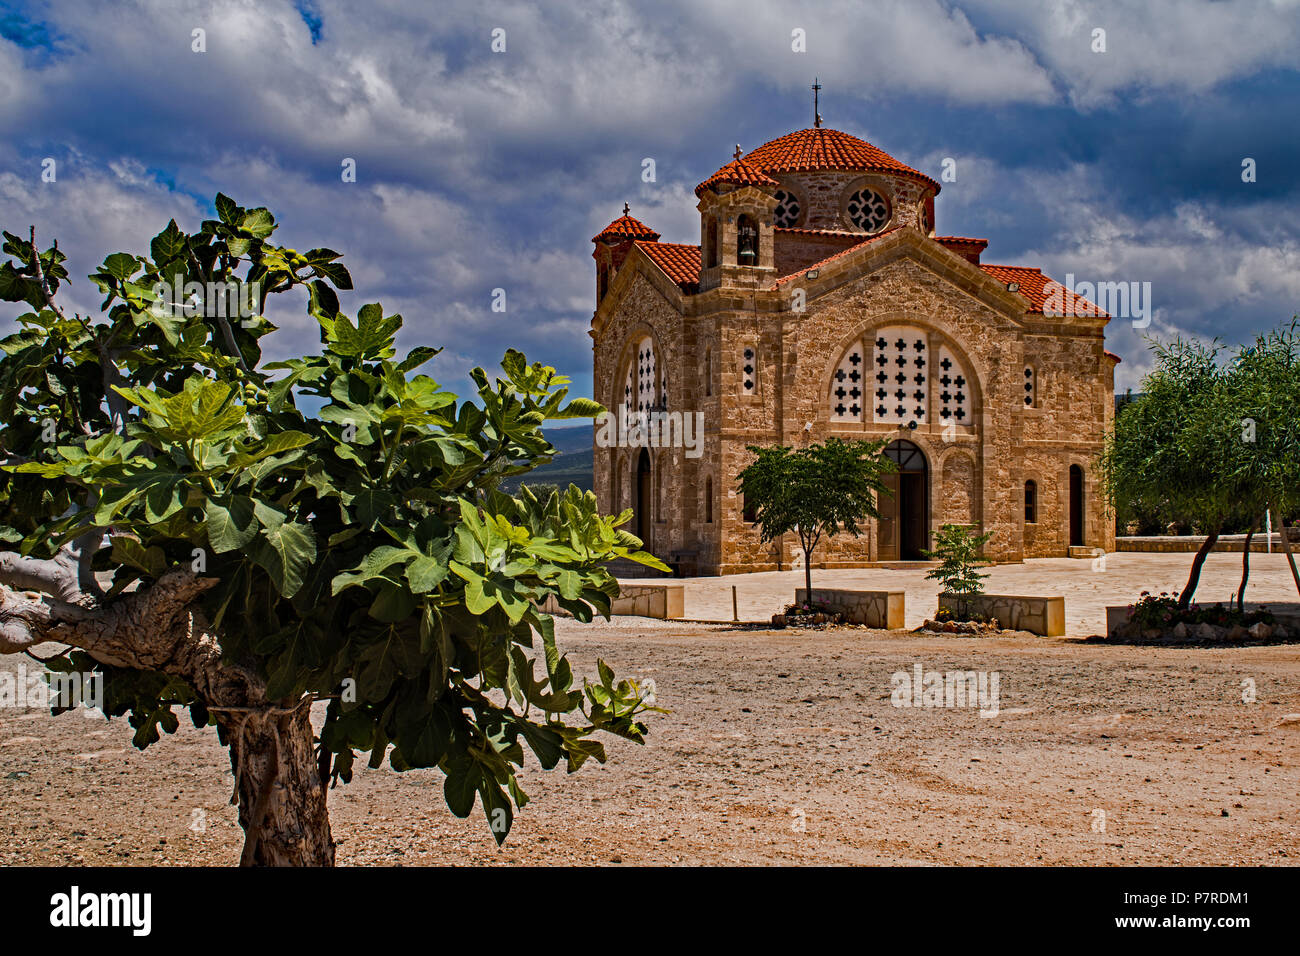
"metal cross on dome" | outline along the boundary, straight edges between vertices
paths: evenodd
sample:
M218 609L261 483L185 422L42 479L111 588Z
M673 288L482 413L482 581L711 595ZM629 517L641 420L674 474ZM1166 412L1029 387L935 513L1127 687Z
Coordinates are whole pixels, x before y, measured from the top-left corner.
M819 94L821 87L819 79L815 77L814 83L811 88L814 93L814 128L821 128L822 120L819 110Z

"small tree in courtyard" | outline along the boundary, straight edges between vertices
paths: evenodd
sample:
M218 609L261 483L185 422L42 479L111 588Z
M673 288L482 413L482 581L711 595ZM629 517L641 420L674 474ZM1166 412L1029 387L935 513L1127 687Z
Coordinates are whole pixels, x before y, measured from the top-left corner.
M889 439L846 441L834 438L796 450L788 446L748 446L756 459L740 473L739 489L761 532L761 540L764 544L792 531L798 535L804 558L806 588L811 599L811 556L824 535L831 538L841 531L856 536L860 533L860 524L870 518L879 518L877 495L890 493L881 476L896 467L882 452Z
M1215 544L1225 524L1240 508L1243 494L1232 474L1237 470L1236 457L1243 453L1239 437L1240 425L1225 405L1225 371L1218 357L1222 346L1177 339L1169 343L1153 345L1157 363L1142 384L1142 394L1117 416L1101 457L1101 470L1109 498L1117 506L1124 503L1170 520L1189 521L1206 536L1192 563L1188 581L1179 598L1179 606L1186 609L1194 595L1205 560Z
M1252 530L1261 526L1264 510L1272 509L1283 529L1283 542L1298 590L1300 581L1285 533L1285 514L1296 506L1300 469L1300 346L1294 326L1259 337L1253 346L1237 349L1227 362L1219 359L1224 347L1180 340L1153 346L1157 363L1142 384L1142 394L1118 414L1102 455L1102 471L1108 494L1113 504L1161 516L1165 521L1189 522L1206 537L1194 558L1187 583L1179 595L1178 609L1189 608L1205 561L1226 526L1237 521ZM1243 602L1249 569L1248 544L1237 599Z
M989 576L978 572L978 567L992 563L980 554L982 548L992 536L992 531L975 536L967 526L943 523L936 536L935 550L923 552L927 558L940 561L939 565L927 572L926 579L940 581L942 592L956 597L958 602L958 616L965 621L969 615L968 599L983 592L982 581Z
M1275 515L1294 584L1300 593L1300 576L1287 534L1286 519L1300 504L1300 336L1296 319L1289 326L1258 336L1253 344L1239 349L1227 367L1223 404L1226 421L1224 440L1232 485L1237 490L1242 508L1249 514L1252 529L1263 524L1262 513L1267 510ZM1243 573L1238 595L1239 605L1244 605L1244 593L1249 574L1249 543L1243 553Z

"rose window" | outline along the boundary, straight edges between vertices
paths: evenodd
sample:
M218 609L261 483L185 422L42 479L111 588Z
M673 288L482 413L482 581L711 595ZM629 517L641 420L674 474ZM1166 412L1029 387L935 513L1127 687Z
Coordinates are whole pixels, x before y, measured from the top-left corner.
M847 204L846 209L850 219L855 226L869 233L879 232L890 220L890 209L887 200L874 190L864 188L852 194Z

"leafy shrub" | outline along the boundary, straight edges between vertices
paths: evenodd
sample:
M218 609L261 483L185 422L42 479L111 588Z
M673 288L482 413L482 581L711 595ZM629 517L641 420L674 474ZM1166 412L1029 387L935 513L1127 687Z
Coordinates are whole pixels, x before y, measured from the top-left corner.
M958 613L962 620L969 620L968 597L984 592L982 581L989 575L979 574L977 567L992 563L978 553L992 536L992 531L976 536L965 526L954 524L943 524L938 532L936 548L932 551L923 551L926 557L940 561L939 565L927 572L926 579L940 581L942 593L953 595L958 598Z
M1181 623L1190 628L1204 623L1227 628L1239 625L1247 628L1256 623L1272 624L1275 618L1270 612L1261 610L1246 612L1235 610L1220 604L1208 606L1193 604L1186 608L1179 608L1178 593L1162 592L1157 596L1143 590L1138 602L1129 608L1129 621L1137 624L1142 631L1153 630L1168 631Z

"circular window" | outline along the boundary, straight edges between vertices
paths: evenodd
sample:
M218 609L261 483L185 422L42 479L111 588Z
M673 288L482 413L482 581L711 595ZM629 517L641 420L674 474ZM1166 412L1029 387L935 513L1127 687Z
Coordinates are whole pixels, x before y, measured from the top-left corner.
M784 190L777 190L774 195L777 202L775 213L775 226L783 228L790 228L796 224L800 215L801 209L798 199L791 192Z
M869 233L877 232L887 224L890 218L890 209L887 200L877 192L868 188L863 188L850 195L846 208L850 219L855 226Z

